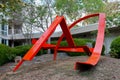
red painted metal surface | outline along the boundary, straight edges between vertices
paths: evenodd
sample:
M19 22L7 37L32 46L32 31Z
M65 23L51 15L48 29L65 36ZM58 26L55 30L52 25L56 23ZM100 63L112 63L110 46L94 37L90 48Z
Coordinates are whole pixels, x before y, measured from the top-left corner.
M32 44L35 44L37 41L37 39L32 39Z
M78 46L76 47L59 47L58 50L59 51L72 52L81 52L92 53L93 52L93 48L88 48L89 50L84 49L87 47L82 46ZM88 53L88 55L89 55L89 54Z
M13 72L15 72L23 62L25 60L22 59L16 66L13 70Z
M47 30L48 31L45 31L41 37L37 40L34 39L32 42L34 44L32 48L30 49L22 59L16 66L13 70L14 71L16 71L23 62L23 61L28 60L32 60L33 58L38 52L41 48L46 49L53 49L54 51L54 58L52 59L56 60L57 52L58 51L73 52L85 52L89 54L87 55L91 55L90 56L86 62L76 62L75 66L75 70L76 69L82 68L80 67L82 66L86 67L85 66L89 67L87 66L92 66L96 65L100 57L101 52L104 38L105 21L105 14L101 13L99 14L95 14L89 15L79 19L74 22L69 26L68 27L63 16L57 16L53 22ZM90 48L86 46L75 46L73 39L70 33L70 29L73 27L79 22L83 20L87 19L91 17L96 17L94 16L99 16L99 19L98 32L96 41L95 48ZM62 29L63 33L59 39L56 45L54 45L46 43L46 42L50 36L54 31L59 23ZM68 41L68 46L61 47L60 44L60 43L65 36L67 43Z
M69 28L68 28L66 23L65 20L66 19L63 19L60 24L61 27L65 37L66 37L67 43L68 41L68 46L72 47L76 46L75 45L73 41L73 39L70 33Z
M32 60L33 58L38 52L42 47L45 42L47 41L50 36L54 31L59 23L63 20L63 17L61 17L57 16L56 18L50 26L44 33L44 34L41 35L41 36L33 46L26 54L23 58L23 60Z
M73 46L75 47L69 46L60 47L62 46L58 47L58 51L72 52L84 52L92 54L91 53L93 52L93 48L90 48L86 46ZM53 49L53 51L56 47L56 45L45 43L44 44L42 47L44 49ZM36 44L34 43L38 40L34 39L32 40L32 44Z
M48 31L44 32L43 36L42 34L41 36L37 41L36 43L35 41L35 44L33 46L26 54L23 58L23 60L32 60L33 58L38 52L42 47L43 45L54 31L59 23L63 20L63 17L57 16L50 26L47 30ZM19 67L21 65L17 65L13 70L14 71L16 71ZM20 63L21 62L17 63L20 64Z
M92 14L85 16L81 18L80 18L74 22L69 26L67 27L70 29L75 26L75 25L83 20L87 19L92 17L99 16L99 13L95 14ZM57 43L56 46L55 50L54 51L54 55L53 60L56 60L58 47L60 46L60 42L62 41L64 37L64 33L63 33L60 38L59 38Z
M91 58L87 58L89 59L85 62L76 62L75 67L75 69L84 69L84 67L89 66L89 68L96 65L98 62L99 61L102 49L104 39L105 27L105 14L101 13L100 15L99 13L99 20L98 24L99 22L98 28L98 32L96 42L95 47L93 51L91 56L89 57Z

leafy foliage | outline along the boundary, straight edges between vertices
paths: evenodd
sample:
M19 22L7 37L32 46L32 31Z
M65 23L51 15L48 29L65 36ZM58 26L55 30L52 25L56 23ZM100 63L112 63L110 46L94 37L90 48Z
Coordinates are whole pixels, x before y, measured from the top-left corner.
M119 12L120 2L119 1L111 2L110 3L107 2L106 5L104 12L106 13L107 17L106 19L107 20L107 27L110 27L110 26L120 26L120 11ZM109 5L110 5L110 6ZM108 7L109 6L109 7Z
M120 58L120 36L116 38L112 41L110 48L111 49L110 53L111 57L118 58Z
M92 43L92 41L88 39L82 39L74 38L74 43L75 41L76 46L83 46L87 44L87 42ZM79 52L68 52L66 53L70 56L76 56L87 55L85 53ZM60 44L60 46L68 46L68 45L66 41L62 41ZM53 40L52 44L56 44L58 42L54 41Z
M17 20L19 16L19 19L22 17L17 15L19 14L20 15L23 7L25 6L25 2L24 4L21 0L4 0L6 1L1 1L1 3L0 12L3 14L0 14L1 19L4 20L4 21L7 25L9 22L8 18L6 17L8 17L13 21L14 21L16 17ZM2 21L1 21L2 23L4 22Z
M3 44L0 44L0 65L2 65L8 62L12 61L15 56L16 55L12 54L12 52L11 48Z
M104 0L95 0L97 1L91 0L63 0L65 1L60 0L56 0L55 3L56 10L60 13L61 12L63 16L63 14L67 14L68 17L72 17L72 19L76 19L78 15L80 18L82 15L82 13L86 14L101 13L105 13L107 17L106 19L107 21L107 26L111 26L115 25L116 26L120 26L120 18L119 20L120 13L119 9L120 5L120 1L117 1L111 2L108 0L102 1ZM88 24L95 23L97 20L97 18L91 18L93 19L88 19L83 22L83 24L87 23Z
M13 49L14 53L18 56L22 56L23 57L26 53L32 46L33 45L25 45L23 46L18 46L14 48ZM37 55L47 54L46 53L48 52L45 50L40 50Z
M2 65L8 62L13 61L15 60L13 59L17 56L19 56L23 57L26 53L32 46L32 45L19 46L12 48L9 47L3 44L0 44L0 65ZM47 50L40 50L37 55L38 56L42 55L47 53Z
M104 7L105 5L102 0L95 0L97 1L91 0L82 0L84 8L85 8L85 12L90 13L94 13L103 12Z
M55 5L56 10L57 14L62 15L66 15L70 17L68 18L74 19L78 16L79 16L80 14L81 17L81 11L80 11L83 7L82 8L81 0L56 0L54 5ZM76 15L77 15L77 16L76 17ZM78 14L79 14L79 15L78 15Z
M17 46L13 48L13 50L17 57L18 56L22 56L23 57L26 53L32 46L33 45L25 45L23 46Z

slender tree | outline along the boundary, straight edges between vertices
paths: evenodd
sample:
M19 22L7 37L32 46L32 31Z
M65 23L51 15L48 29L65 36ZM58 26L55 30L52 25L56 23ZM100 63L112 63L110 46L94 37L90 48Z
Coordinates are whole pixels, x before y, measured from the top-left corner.
M53 7L53 0L42 0L42 2L43 4L39 5L39 7L38 7L39 9L37 9L38 13L42 14L40 16L38 15L38 19L40 17L40 22L41 22L40 24L42 24L43 23L43 25L38 26L41 27L42 30L43 30L43 32L46 31L46 30L48 27L52 23L53 16L54 14L53 13L55 12L53 10L54 10L54 7ZM51 38L48 39L48 43L50 43L51 42ZM48 53L51 53L50 50L48 49ZM38 20L39 21L39 20ZM45 24L44 23L45 23Z
M82 4L82 0L55 0L55 4L54 2L56 13L60 15L64 15L65 17L65 15L69 17L71 19L76 19L78 15L78 17L80 17L83 11L82 12L83 5Z
M5 24L9 25L10 28L12 28L12 37L13 38L14 32L15 25L23 23L22 22L20 16L21 15L21 11L24 6L24 4L25 3L21 2L21 0L1 0L0 3L0 12L1 10L0 14L1 20L1 24ZM13 39L12 40L12 43L14 43L14 39ZM13 44L12 46L14 46Z
M120 1L110 2L106 1L105 3L106 5L104 9L104 13L106 13L107 17L107 27L114 26L120 26ZM108 8L108 6L109 6L109 7Z

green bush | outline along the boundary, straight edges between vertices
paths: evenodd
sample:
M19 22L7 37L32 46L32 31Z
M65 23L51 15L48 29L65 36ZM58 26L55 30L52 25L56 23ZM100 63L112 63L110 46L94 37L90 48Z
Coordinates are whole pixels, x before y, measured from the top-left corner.
M88 39L82 39L74 38L75 45L78 46L83 46L87 44L88 42L92 43L92 41ZM79 56L86 55L86 53L80 52L68 52L66 53L70 56ZM68 43L66 41L62 41L60 44L60 46L68 46ZM53 41L50 43L55 44L57 43L57 41Z
M111 57L118 58L120 58L120 36L116 38L112 41L110 48L111 49L110 53Z
M105 46L103 44L101 55L105 55ZM93 41L92 45L93 49L95 45L95 41Z
M15 54L17 55L15 56L19 56L23 57L26 53L32 46L33 45L24 45L20 46L17 46L13 48L14 55Z
M78 46L82 46L87 45L88 41L89 42L91 43L92 41L88 39L79 39L75 38L74 41L77 47ZM84 52L68 52L67 54L70 56L79 56L88 55Z
M11 48L3 44L0 44L0 65L2 65L8 62L14 61L14 58L17 56L19 56L23 57L26 53L32 46L32 45L16 46L18 47ZM41 49L38 53L37 56L44 54L48 53L47 52L47 50L45 50Z
M31 45L21 45L23 46L18 46L14 48L13 49L13 53L17 55L15 56L22 56L22 57L26 54L28 50L31 50L29 49L33 46ZM44 54L48 53L47 52L46 50L41 49L37 54L37 56Z
M0 65L2 65L8 62L12 61L15 56L16 55L12 54L12 52L11 48L3 44L0 44Z
M42 54L47 54L47 50L43 49L42 49L38 52L37 56L44 55Z

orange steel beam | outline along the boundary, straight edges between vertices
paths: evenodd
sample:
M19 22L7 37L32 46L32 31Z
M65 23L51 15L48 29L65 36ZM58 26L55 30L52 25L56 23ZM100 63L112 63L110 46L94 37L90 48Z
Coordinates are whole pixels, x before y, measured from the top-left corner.
M68 28L66 23L65 20L66 19L63 19L60 24L60 25L65 36L69 46L72 47L76 46L75 45L71 34L70 33L69 28Z
M87 51L81 46L79 47L70 48L68 47L69 48L65 47L59 47L58 50L59 51L72 52L88 52L88 51ZM93 48L89 48L89 52L90 53L94 52L93 51Z
M62 21L63 17L61 17L57 16L56 18L50 26L44 33L44 34L41 35L41 36L33 46L26 54L23 58L25 60L32 60L33 58L38 52L42 47L43 44L47 41L50 36L54 31L59 23Z
M23 61L28 60L32 60L33 58L38 52L42 47L43 45L54 31L59 23L62 21L63 17L57 16L50 26L44 33L44 34L41 35L41 36L35 43L32 47L26 54L22 59L22 61L18 63L14 69L12 70L15 71L16 71L22 63Z
M73 47L67 46L60 46L59 48L58 46L58 51L72 52L83 52L92 53L93 52L93 48L90 48L86 46L77 46ZM45 43L42 47L44 49L54 49L56 46L57 45L49 44ZM86 50L86 48L87 48L87 49Z

